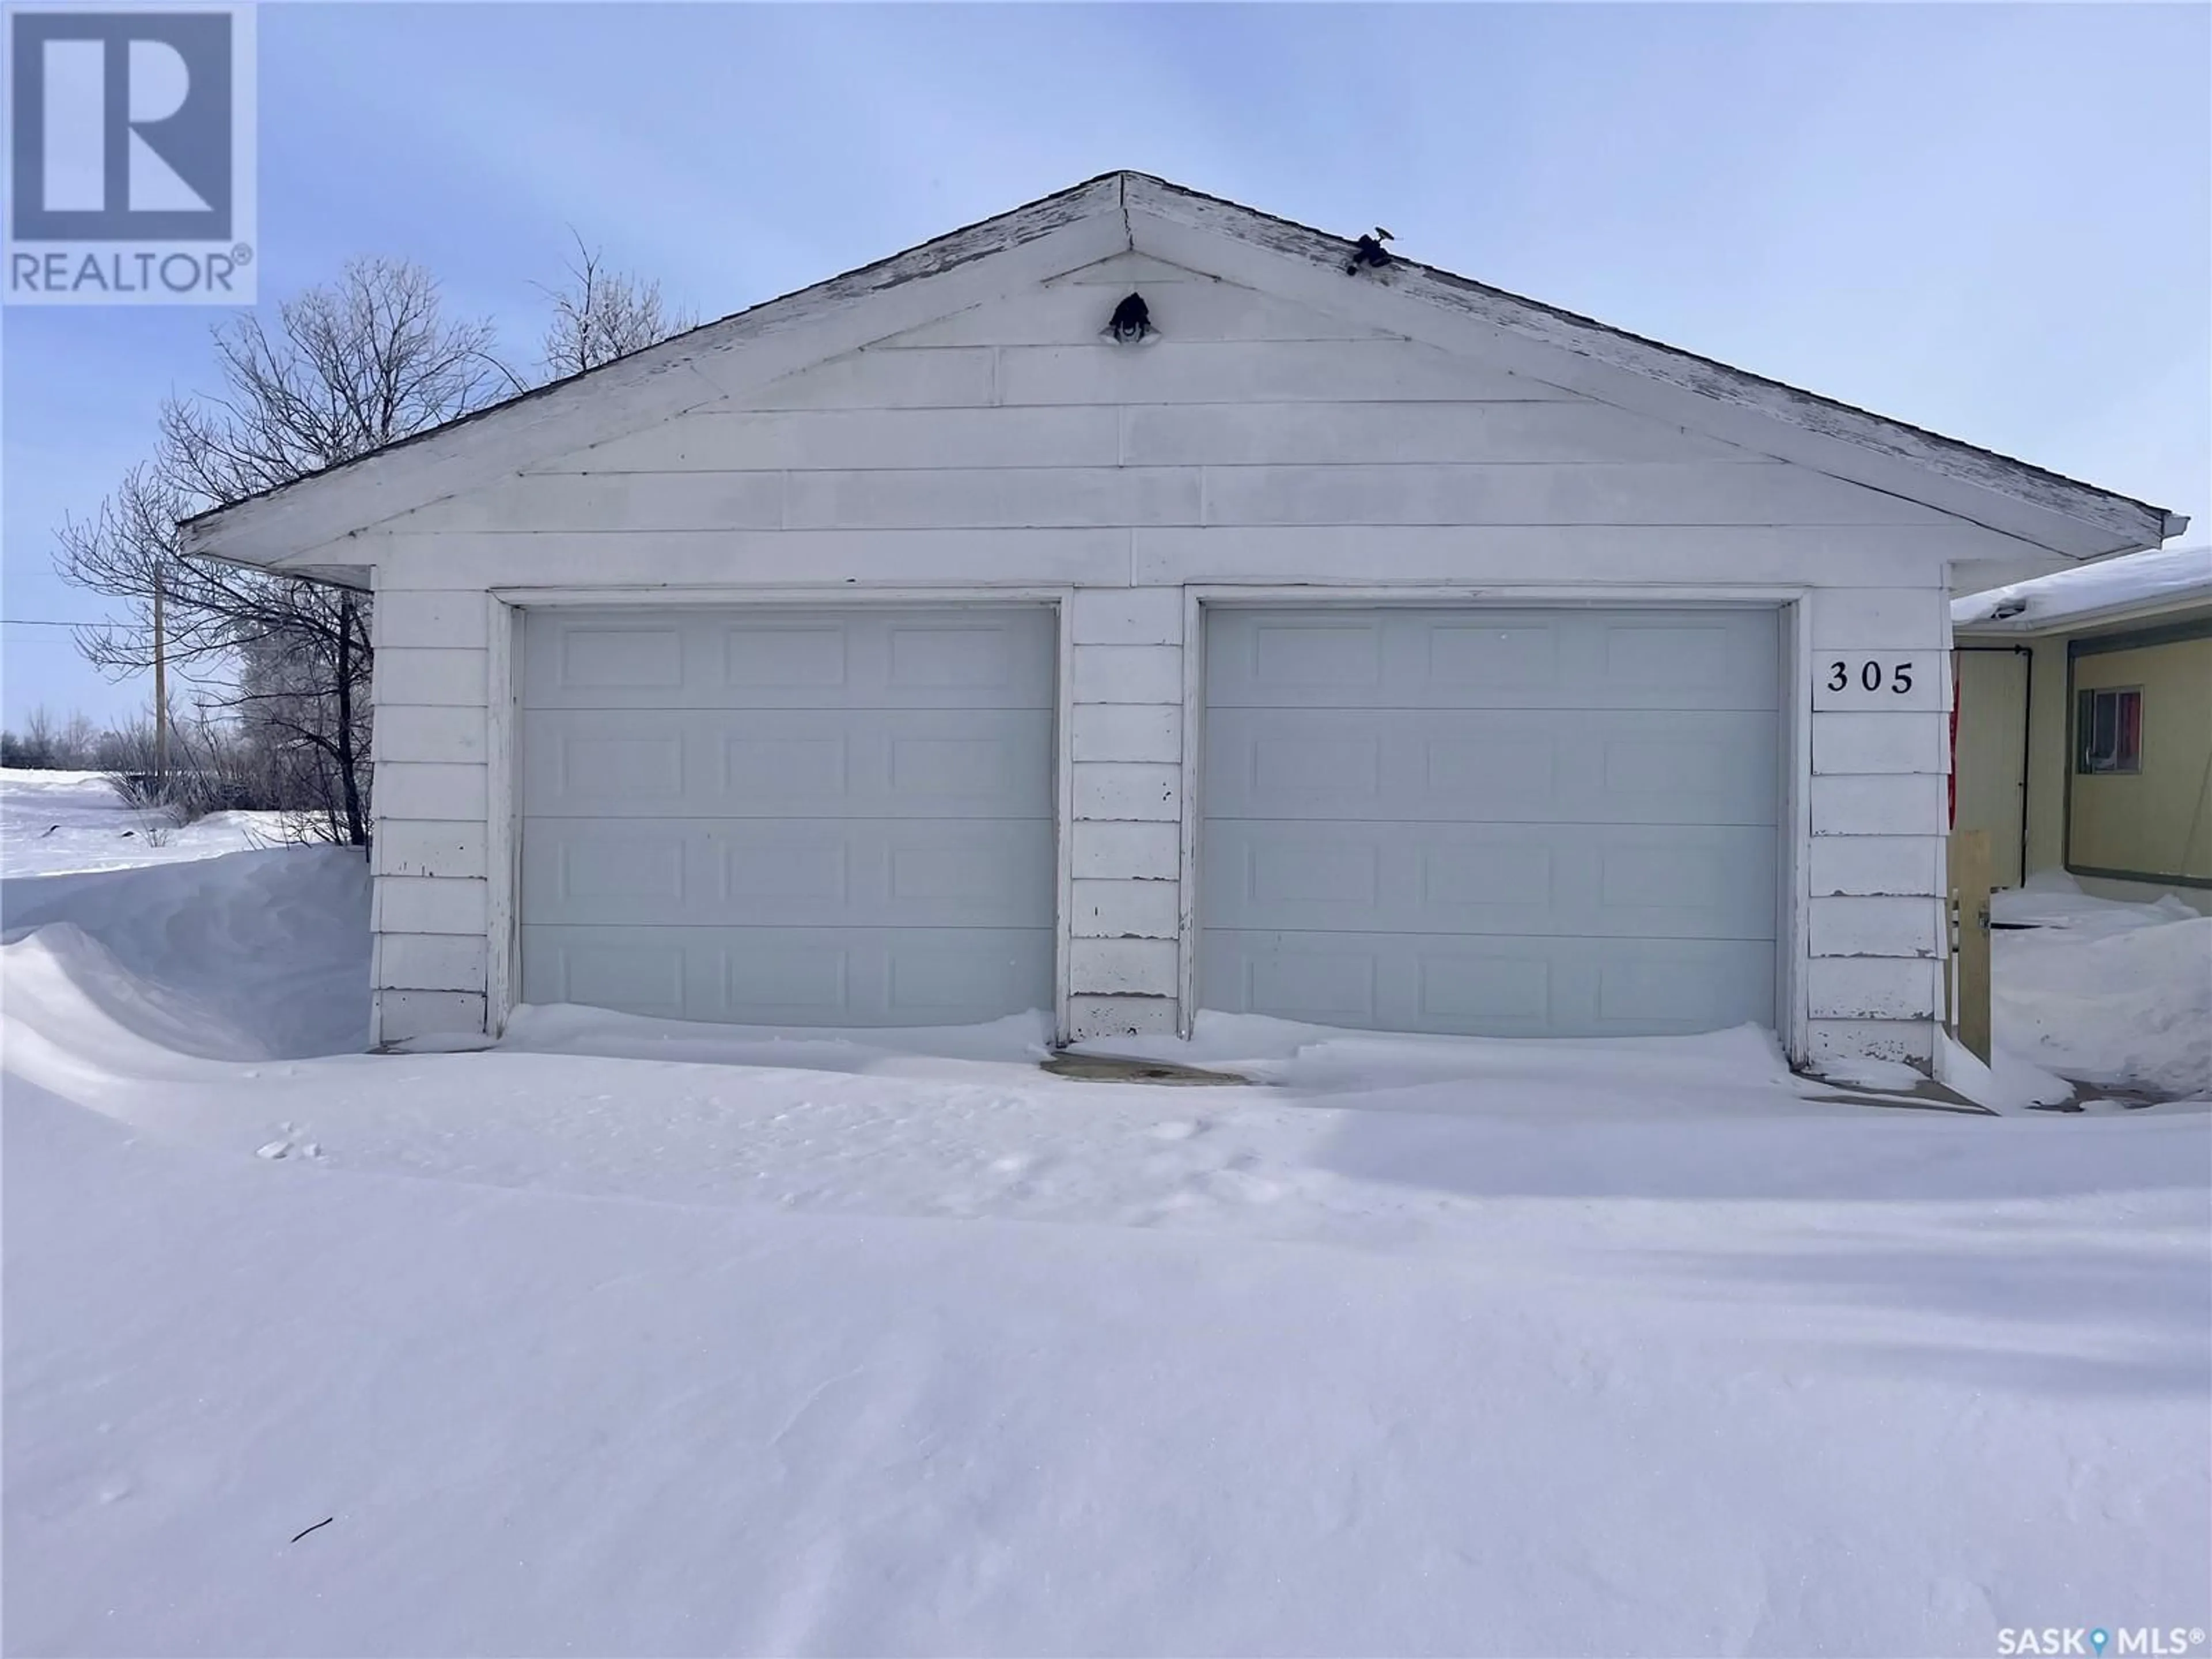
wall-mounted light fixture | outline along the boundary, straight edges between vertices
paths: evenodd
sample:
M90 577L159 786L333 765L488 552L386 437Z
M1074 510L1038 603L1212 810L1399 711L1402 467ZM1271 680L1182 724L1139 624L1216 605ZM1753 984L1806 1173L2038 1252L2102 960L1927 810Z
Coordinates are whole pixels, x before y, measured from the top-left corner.
M1133 291L1120 301L1111 316L1105 331L1116 343L1126 345L1139 344L1156 336L1146 303L1140 295Z

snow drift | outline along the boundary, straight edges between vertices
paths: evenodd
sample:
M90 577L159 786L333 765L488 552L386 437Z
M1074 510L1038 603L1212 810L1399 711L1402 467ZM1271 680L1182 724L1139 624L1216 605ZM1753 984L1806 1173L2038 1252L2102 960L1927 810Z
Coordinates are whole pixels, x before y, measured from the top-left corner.
M724 1031L540 1009L489 1053L362 1055L367 879L354 854L264 853L3 889L5 1568L11 1648L77 1654L642 1653L1988 1654L2005 1626L2203 1625L2212 1598L2212 1313L2204 1297L2212 1117L2195 1111L1989 1118L1838 1105L1789 1073L1762 1033L1611 1044L1462 1043L1208 1021L1197 1053L1261 1079L1250 1088L1118 1088L1042 1074L1035 1022L922 1036Z

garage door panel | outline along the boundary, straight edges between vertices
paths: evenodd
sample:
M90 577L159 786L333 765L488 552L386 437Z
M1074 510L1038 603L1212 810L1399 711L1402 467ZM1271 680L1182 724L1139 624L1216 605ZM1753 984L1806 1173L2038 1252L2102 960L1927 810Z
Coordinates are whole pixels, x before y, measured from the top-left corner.
M1206 927L1375 932L1413 934L1551 933L1597 936L1772 939L1778 848L1771 830L1758 827L1368 823L1215 820L1206 825L1201 919Z
M1206 672L1212 707L1407 708L1728 708L1771 710L1778 707L1778 622L1772 610L1679 611L1654 609L1647 612L1538 611L1443 611L1400 609L1304 614L1218 611L1209 618Z
M1775 824L1780 791L1772 713L1730 710L1399 710L1231 708L1210 711L1205 742L1206 806L1210 817L1457 822L1606 822Z
M1774 709L1778 704L1778 612L1761 610L1688 614L1658 611L1642 616L1607 615L1596 619L1591 691L1601 702L1628 699L1643 707Z
M1509 1036L1630 1034L1698 1030L1772 1018L1779 849L1779 617L1771 610L1212 610L1207 616L1199 993L1202 1006L1349 1026Z
M551 817L787 817L918 816L1050 818L1051 777L1038 758L1049 751L1054 719L1049 710L909 710L526 711L522 723L526 813Z
M960 609L825 612L763 609L741 615L726 611L533 612L523 678L525 706L536 708L1050 708L1057 647L1051 614L1039 607L991 611Z
M1053 753L1055 635L1049 611L933 608L908 611L531 612L526 629L520 769L523 999L572 1001L672 1018L762 1024L954 1024L1050 1005L1055 883Z
M533 1002L573 1001L662 1018L737 1024L849 1026L961 1024L984 1017L979 1008L1015 1012L1035 1005L1037 986L1049 984L1054 945L1050 928L984 932L973 929L605 927L541 925L525 930L521 968Z
M571 924L956 927L1031 927L1049 914L1054 869L1053 841L1021 821L904 820L687 820L673 823L544 818L532 823L522 854L532 921Z
M1227 1012L1254 1012L1351 1029L1414 1030L1491 1036L1643 1035L1702 1032L1764 1018L1773 994L1773 952L1770 943L1717 940L1637 940L1503 936L1464 941L1435 938L1408 941L1404 935L1210 930L1199 990L1203 1006Z

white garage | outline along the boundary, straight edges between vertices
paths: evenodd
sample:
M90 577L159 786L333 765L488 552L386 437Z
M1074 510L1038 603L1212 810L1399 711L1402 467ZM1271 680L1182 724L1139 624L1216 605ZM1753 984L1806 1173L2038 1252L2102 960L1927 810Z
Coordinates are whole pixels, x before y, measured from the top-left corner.
M1358 1028L1506 1036L1646 1035L1775 1022L1781 788L1778 613L1771 609L1499 610L1212 610L1206 627L1200 1005Z
M1060 1042L1188 1033L1209 1012L1258 1013L1355 1028L1539 1036L1671 1033L1759 1022L1798 1062L1863 1056L1929 1062L1942 999L1950 598L2178 534L2177 514L1474 282L1147 176L1116 172L190 523L185 550L366 589L374 599L374 1038L386 1044L501 1031L520 1005L578 1002L644 1015L791 1027L946 1024L1036 1010L1038 1033Z
M538 611L526 629L520 744L521 998L702 1021L831 1026L965 1024L1051 1005L1054 931L1054 630L1048 610L980 607L956 610Z

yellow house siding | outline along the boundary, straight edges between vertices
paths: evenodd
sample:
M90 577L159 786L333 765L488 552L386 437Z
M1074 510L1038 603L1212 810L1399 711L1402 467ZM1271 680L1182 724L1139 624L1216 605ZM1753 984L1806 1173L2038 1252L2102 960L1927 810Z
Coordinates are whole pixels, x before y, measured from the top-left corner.
M2064 866L2074 872L2121 879L2212 884L2212 630L2192 636L2112 649L2118 641L2074 641L2070 691L2063 712L2063 745L2051 744L2066 772ZM2142 689L2141 765L2137 772L2085 774L2074 770L2077 741L2073 716L2081 691L2119 688Z
M2070 724L2068 684L2068 640L2060 636L2031 641L2031 744L2027 794L2027 865L2029 872L2061 868L2064 859L2066 788L2070 760L2067 740Z
M2023 764L2026 759L2030 682L2027 654L2008 646L1961 646L1955 660L1959 683L1959 721L1955 746L1959 757L1954 828L1986 830L1990 835L1992 878L1999 887L2018 886L2023 876Z

